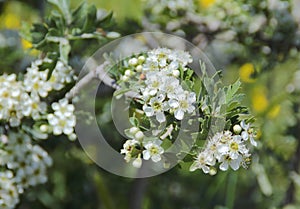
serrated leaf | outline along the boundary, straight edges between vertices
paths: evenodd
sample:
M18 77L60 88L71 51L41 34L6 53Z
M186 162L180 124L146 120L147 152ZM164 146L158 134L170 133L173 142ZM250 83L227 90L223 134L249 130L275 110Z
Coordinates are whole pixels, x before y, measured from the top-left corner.
M226 102L227 104L231 102L235 96L235 95L238 91L240 89L241 83L238 79L235 83L229 86L226 92Z

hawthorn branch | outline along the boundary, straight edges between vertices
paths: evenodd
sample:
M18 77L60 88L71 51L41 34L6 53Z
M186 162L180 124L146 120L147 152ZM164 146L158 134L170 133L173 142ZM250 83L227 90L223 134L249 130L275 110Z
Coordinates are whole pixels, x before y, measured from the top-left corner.
M101 81L106 85L116 90L120 89L120 87L116 82L115 80L111 78L105 70L109 65L110 63L107 61L102 64L96 67L77 82L73 88L67 93L66 93L65 97L70 100L71 99L80 92L80 90L88 84L94 79L97 79ZM141 96L137 93L132 91L129 91L125 93L125 96L132 98L138 98Z

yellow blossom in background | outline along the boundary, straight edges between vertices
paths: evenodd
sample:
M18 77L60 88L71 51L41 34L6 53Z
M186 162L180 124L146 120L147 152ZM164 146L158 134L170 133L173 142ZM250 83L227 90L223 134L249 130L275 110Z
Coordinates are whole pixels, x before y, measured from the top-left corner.
M201 7L202 8L207 8L213 5L216 1L217 0L199 0L199 4Z
M20 28L21 24L21 22L20 17L13 13L3 13L5 14L1 15L0 20L2 27L8 29L15 30Z
M276 118L279 114L281 109L281 106L280 105L276 105L268 112L267 116L272 119L272 118Z
M29 41L23 38L22 37L21 42L22 47L24 50L28 50L30 55L35 56L37 56L39 53L39 51L35 49L32 49L32 43Z
M21 41L21 42L23 49L28 49L32 48L32 43L22 38Z
M39 20L39 14L26 4L22 3L22 2L10 0L11 1L6 1L4 4L3 10L0 16L0 28L4 29L17 30L21 29L22 26L21 22L24 21L29 22L27 23L35 22Z
M239 75L241 80L246 83L250 83L255 81L256 80L251 77L255 72L255 69L253 64L249 63L245 63L247 64L242 65L239 70Z
M254 88L251 97L251 101L253 109L255 112L260 113L266 110L269 104L269 102L267 98L266 91L265 87L261 86L259 86Z
M259 140L261 138L262 134L261 128L260 130L259 128L256 132L256 140Z

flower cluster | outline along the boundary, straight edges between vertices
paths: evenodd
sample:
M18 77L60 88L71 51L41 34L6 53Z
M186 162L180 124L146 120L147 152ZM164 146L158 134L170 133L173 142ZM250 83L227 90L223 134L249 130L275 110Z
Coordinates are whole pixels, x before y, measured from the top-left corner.
M143 110L147 117L155 116L156 120L161 123L166 121L165 111L173 115L178 120L182 120L187 112L189 115L195 111L194 103L196 102L196 94L188 89L184 89L181 84L179 77L186 71L190 69L186 66L193 61L189 53L178 50L172 50L164 48L159 48L150 51L144 56L134 57L129 59L128 63L131 68L127 68L120 80L131 83L132 86L139 86L138 93L140 94L143 101Z
M51 107L54 111L54 113L48 114L47 118L52 131L54 135L61 135L62 133L68 136L70 140L75 140L76 136L74 132L74 127L76 123L76 118L74 114L75 109L73 104L69 104L68 100L64 98L65 99L62 99L58 102L52 103ZM49 130L48 129L47 127L45 131Z
M126 162L130 162L133 158L135 158L132 163L133 167L140 168L142 164L142 158L145 160L150 160L150 159L154 162L158 162L162 160L162 154L164 153L164 149L161 146L162 142L160 139L152 137L148 137L144 135L144 134L139 128L135 127L131 127L130 129L126 130L125 131L128 137L132 138L131 139L126 141L123 146L123 149L121 149L121 154L125 154L125 158Z
M19 197L13 176L13 174L11 171L8 171L4 172L0 172L0 192L1 196L0 203L0 207L3 209L12 209L17 205L19 201Z
M142 111L149 120L155 119L160 124L167 123L167 116L174 117L174 121L182 121L188 115L195 113L196 94L188 87L184 88L181 81L184 80L186 74L192 74L192 70L188 68L188 64L192 62L192 58L189 53L178 50L172 50L165 48L157 48L138 56L133 56L125 64L126 68L120 78L120 86L128 86L138 94L139 101L142 106ZM126 130L127 136L132 139L126 141L120 154L125 154L125 160L128 162L135 157L133 164L136 167L140 167L142 163L142 159L147 160L151 159L154 162L159 162L162 158L164 150L161 146L162 142L158 135L149 137L145 136L143 132L137 127L132 127L130 130ZM158 131L162 134L162 129Z
M183 15L183 12L188 12L186 11L194 12L195 10L195 5L193 0L152 0L147 3L146 8L152 11L150 12L154 15L160 15L164 13L166 13L169 15L174 17Z
M66 84L70 83L75 80L77 80L77 76L75 74L73 69L69 66L65 64L61 61L57 61L56 65L54 69L48 82L49 82L52 88L57 91L63 89L63 88Z
M42 115L46 114L46 103L41 100L46 97L47 97L50 91L54 90L60 90L65 84L70 82L77 77L74 77L71 69L66 67L59 61L58 61L56 66L49 80L47 80L48 76L48 70L40 71L39 69L42 64L46 63L50 63L53 61L48 59L43 60L37 60L28 68L23 81L18 81L16 74L12 74L8 75L4 74L0 76L0 120L8 121L11 126L15 127L20 125L21 121L24 117L30 117L34 120L40 120Z
M3 149L0 150L1 160L0 165L8 169L4 172L0 172L0 184L4 184L1 188L6 195L0 199L1 208L13 208L18 202L18 196L23 193L26 188L40 184L45 183L47 179L46 171L48 167L52 165L52 159L49 157L47 152L37 145L33 145L30 137L26 134L21 132L19 133L10 132L7 136L2 134L1 138L1 142L3 145Z
M235 134L230 131L224 131L216 134L211 138L207 142L203 150L198 153L196 158L190 168L190 171L194 171L197 169L201 169L205 173L215 174L216 170L215 166L219 163L219 170L226 171L230 167L234 170L238 170L242 166L246 168L251 155L249 152L249 148L247 147L247 142L250 141L249 145L250 144L257 147L257 143L254 139L255 135L252 128L250 128L250 125L242 121L240 125L236 125L233 127Z
M295 17L291 12L294 6L290 1L280 0L245 1L228 0L225 2L221 0L214 0L210 1L202 0L197 1L183 0L178 1L156 0L152 0L147 2L144 8L145 12L145 21L149 24L144 24L147 30L160 30L174 33L178 35L189 37L200 47L204 48L209 44L218 51L230 51L232 55L244 61L258 51L261 56L253 56L265 64L263 67L268 67L267 59L275 59L270 54L278 54L277 61L282 61L284 54L288 54L289 51L295 50L295 45L298 45L299 18ZM280 43L285 42L284 48ZM278 43L275 47L271 43ZM204 5L209 2L209 6ZM214 36L213 40L210 35ZM186 5L186 7L179 5Z
M20 125L21 119L25 117L31 117L34 119L38 119L41 114L45 112L45 103L41 102L38 94L32 93L27 92L24 83L16 80L17 75L13 74L8 75L4 74L4 75L0 76L0 120L3 120L9 122L11 126L15 127Z
M39 146L32 144L31 138L28 134L37 139L46 138L48 133L52 133L56 135L66 134L70 140L75 140L74 128L75 124L74 106L68 103L68 99L61 99L58 103L54 102L51 106L54 112L49 114L46 102L51 91L56 90L60 90L76 78L72 69L61 61L57 61L55 67L51 71L51 75L49 75L50 69L44 67L51 65L53 61L46 58L41 60L39 59L33 62L24 75L23 79L17 79L17 74L4 74L0 76L0 121L6 124L1 130L0 153L0 191L1 195L0 200L0 204L1 208L14 208L19 200L19 194L23 193L28 187L47 182L46 170L52 164L52 160L48 155L48 153ZM24 123L25 119L30 119L34 123L28 126ZM19 133L15 133L13 128L17 128Z

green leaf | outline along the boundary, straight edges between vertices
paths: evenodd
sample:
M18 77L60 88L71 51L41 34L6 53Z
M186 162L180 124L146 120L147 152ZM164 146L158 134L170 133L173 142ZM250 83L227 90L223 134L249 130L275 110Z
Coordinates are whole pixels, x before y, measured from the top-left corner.
M98 21L97 26L101 27L100 26L103 28L104 26L104 28L110 26L112 22L113 13L112 11L110 12L101 19Z
M129 120L132 125L132 126L139 127L139 123L138 119L134 116L132 117L130 117Z
M235 95L240 88L241 84L241 83L238 79L235 83L229 86L226 92L226 103L228 104L234 99Z
M48 32L48 29L46 25L42 24L34 24L31 30L30 29L32 41L33 44L38 44L42 41L43 41L45 37Z
M84 2L72 13L73 19L73 23L72 21L73 26L77 28L82 29L83 26L87 15L88 5Z
M91 33L95 31L96 29L96 22L95 22L97 18L97 10L95 6L93 5L88 8L87 16L84 24L83 27L82 31L85 33Z
M59 49L60 47L60 57L61 61L65 63L66 65L68 62L69 58L69 54L71 50L71 47L69 43L65 44L65 43L60 42Z
M68 0L48 0L48 2L54 6L61 14L65 19L68 25L71 24L72 20L72 16L70 10L70 1Z

